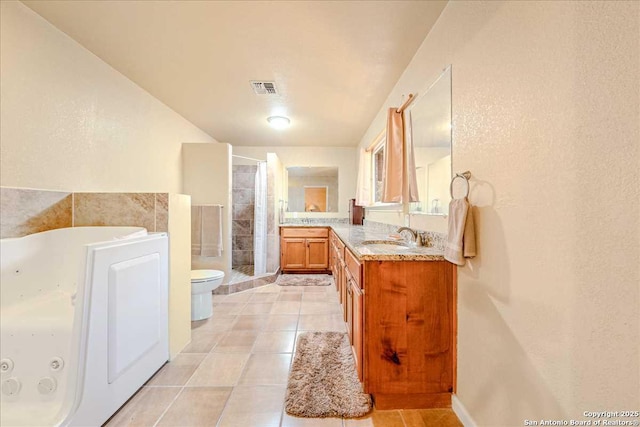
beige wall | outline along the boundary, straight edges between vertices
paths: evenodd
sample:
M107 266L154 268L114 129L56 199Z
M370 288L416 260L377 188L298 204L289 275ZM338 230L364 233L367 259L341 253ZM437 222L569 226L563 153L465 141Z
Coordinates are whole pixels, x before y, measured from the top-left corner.
M336 217L343 218L348 217L349 199L355 198L355 194L357 171L357 151L355 147L266 147L233 146L233 154L262 159L265 159L268 152L277 154L285 168L292 166L326 166L339 168L339 211L324 213L301 213L297 216L324 217Z
M181 142L210 142L214 140L19 2L1 1L0 48L1 83L0 112L0 182L5 186L81 191L96 191L179 192L181 188L180 165Z
M169 194L169 209L168 230L170 238L170 288L169 311L169 336L170 356L172 360L191 340L191 267L190 253L191 249L190 226L191 204L190 197L182 194Z
M583 411L635 407L640 400L639 335L640 232L639 75L640 2L472 2L454 1L448 5L362 139L361 146L369 143L384 125L384 109L400 103L402 94L418 91L429 81L433 81L447 64L453 64L453 170L473 173L470 201L475 205L479 256L459 271L458 398L479 425L492 426L523 425L523 419L582 418Z
M191 205L198 205L219 204L223 206L223 249L221 257L208 257L192 256L191 267L195 269L217 269L225 272L224 282L227 283L230 277L232 254L232 192L231 181L232 177L231 154L231 146L227 144L216 143L210 144L189 143L183 144L182 153L183 188L182 193L191 195Z

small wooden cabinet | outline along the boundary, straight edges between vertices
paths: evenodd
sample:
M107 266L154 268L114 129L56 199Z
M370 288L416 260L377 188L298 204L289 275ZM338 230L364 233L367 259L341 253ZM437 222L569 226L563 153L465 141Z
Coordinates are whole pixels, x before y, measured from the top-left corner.
M446 261L408 261L364 261L363 282L365 290L363 340L364 390L373 395L377 409L405 409L451 407L451 394L454 390L455 348L455 292L454 265Z
M328 228L305 228L281 227L281 268L283 272L329 272L329 253Z

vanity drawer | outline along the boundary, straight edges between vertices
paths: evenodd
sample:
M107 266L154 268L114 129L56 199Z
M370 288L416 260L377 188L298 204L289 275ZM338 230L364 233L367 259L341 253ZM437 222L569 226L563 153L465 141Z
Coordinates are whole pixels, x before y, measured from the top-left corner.
M330 234L330 241L332 246L337 253L339 255L340 259L344 259L345 246L339 238L335 233L336 232L331 231Z
M301 228L281 227L281 236L285 238L328 238L328 229L324 228L308 227Z
M357 259L351 252L350 250L345 250L345 261L346 267L349 272L358 286L362 289L361 271L362 271L360 262Z

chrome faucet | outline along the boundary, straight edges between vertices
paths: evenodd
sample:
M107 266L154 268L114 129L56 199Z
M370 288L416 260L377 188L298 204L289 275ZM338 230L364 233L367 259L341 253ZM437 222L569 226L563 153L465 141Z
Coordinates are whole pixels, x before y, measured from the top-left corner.
M426 244L427 243L426 239L423 239L422 233L408 227L402 227L398 228L397 233L401 233L404 231L409 231L414 239L412 240L416 245L417 246L422 246Z

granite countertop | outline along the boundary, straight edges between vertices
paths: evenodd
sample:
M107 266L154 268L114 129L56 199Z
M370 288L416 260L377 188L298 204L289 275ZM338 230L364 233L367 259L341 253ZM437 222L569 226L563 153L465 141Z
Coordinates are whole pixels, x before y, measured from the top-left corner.
M385 241L394 240L388 233L376 230L363 226L338 223L311 223L307 224L288 223L279 225L282 227L330 227L359 260L363 261L380 260L403 261L444 261L443 250L435 247L411 247L407 249L394 248L393 245L383 249L373 248L368 245L363 244L364 241Z

